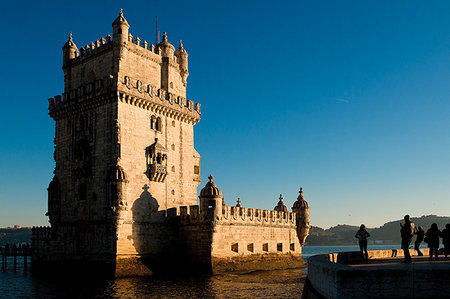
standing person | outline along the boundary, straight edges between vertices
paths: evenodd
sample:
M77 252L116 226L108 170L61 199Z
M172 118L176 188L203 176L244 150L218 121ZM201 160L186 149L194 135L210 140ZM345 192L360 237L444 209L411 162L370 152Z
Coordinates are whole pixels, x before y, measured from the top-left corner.
M366 260L368 260L367 242L367 238L371 236L370 235L366 229L365 225L363 224L361 224L360 228L355 235L355 237L359 239L359 244L360 250L363 254Z
M425 232L423 228L421 226L417 226L419 227L415 230L415 234L417 235L415 243L415 250L417 251L418 255L419 256L423 256L423 254L420 250L420 245L421 243L424 239Z
M437 224L433 223L426 233L425 236L426 236L426 240L428 244L430 255L429 261L430 259L431 261L434 254L435 256L435 260L438 260L439 241L439 237L441 233L438 228Z
M405 258L404 263L410 263L412 262L409 250L409 246L412 240L414 233L415 229L414 228L414 223L410 220L410 216L405 214L404 219L405 223L403 224L400 223L401 228L400 233L401 231L401 240L402 238L401 246L404 252L404 256Z
M441 235L441 236L443 239L444 248L445 260L447 260L447 258L450 253L450 224L446 224L445 227L446 228L442 230Z

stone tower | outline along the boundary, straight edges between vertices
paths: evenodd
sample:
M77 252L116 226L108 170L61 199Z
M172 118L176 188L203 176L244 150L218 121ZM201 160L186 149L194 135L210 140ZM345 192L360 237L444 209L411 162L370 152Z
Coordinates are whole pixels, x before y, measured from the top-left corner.
M188 73L188 55L181 42L177 51L169 41L165 32L161 43L152 46L129 33L130 26L121 11L112 24L113 36L108 35L80 48L75 45L71 35L63 50L64 93L49 100L49 114L55 121L54 158L56 162L54 177L48 188L49 199L48 216L53 231L48 246L54 254L50 259L60 260L65 259L92 261L115 266L117 259L155 252L159 249L152 242L155 236L143 238L143 234L149 233L168 208L197 204L197 188L200 182L200 156L194 148L193 127L200 119L200 104L185 99Z
M310 208L308 203L305 199L303 195L303 188L300 188L299 195L296 202L295 201L292 208L292 212L296 213L297 230L297 234L299 239L300 245L303 246L307 237L309 233L310 227L310 216L309 212Z

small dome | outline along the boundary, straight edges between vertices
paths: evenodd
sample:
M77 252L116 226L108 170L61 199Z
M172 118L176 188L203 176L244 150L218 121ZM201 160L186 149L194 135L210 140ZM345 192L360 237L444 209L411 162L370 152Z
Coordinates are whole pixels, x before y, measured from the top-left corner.
M124 18L122 9L121 7L119 14L119 16L114 20L113 25L113 26L117 24L119 25L123 24L129 27L129 25L125 18Z
M283 197L281 193L280 195L278 204L274 208L275 211L284 212L289 212L288 208L286 206L283 201Z
M171 44L168 41L166 32L163 32L163 36L162 40L158 45L158 46L161 50L162 53L160 54L164 57L171 57L173 54L175 50L175 47Z
M181 39L180 41L179 48L176 50L175 55L176 57L177 55L177 57L182 55L187 56L189 55L187 53L183 46L182 41Z
M293 209L296 208L309 208L309 204L308 203L304 198L303 194L303 190L301 186L299 193L299 195L296 202L294 202Z
M211 174L208 178L209 178L209 181L201 191L200 193L200 197L222 197L222 193L221 191L216 185L213 181L214 178Z
M78 49L76 45L73 41L72 36L72 32L70 32L68 41L64 44L63 49L66 48Z

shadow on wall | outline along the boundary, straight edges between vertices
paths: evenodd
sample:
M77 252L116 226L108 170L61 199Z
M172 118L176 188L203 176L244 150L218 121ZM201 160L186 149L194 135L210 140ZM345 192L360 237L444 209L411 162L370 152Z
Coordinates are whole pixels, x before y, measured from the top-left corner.
M152 228L154 228L151 224L156 222L161 219L161 218L158 212L159 205L156 199L150 194L148 185L143 185L143 191L140 196L140 197L135 200L132 207L132 212L133 224L132 231L133 245L139 254L151 254L151 246L149 238L150 236L156 234L151 232Z
M151 195L148 185L144 185L140 197L135 200L131 208L133 221L132 228L132 243L139 256L138 258L142 264L153 272L160 272L167 268L167 263L179 255L178 229L178 225L177 219L166 219L166 210L158 211L159 205L157 199Z

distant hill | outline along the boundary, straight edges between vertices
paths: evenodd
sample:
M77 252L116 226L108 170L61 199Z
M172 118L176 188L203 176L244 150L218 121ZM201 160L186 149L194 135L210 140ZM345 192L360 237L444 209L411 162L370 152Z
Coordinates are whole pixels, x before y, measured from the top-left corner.
M4 246L7 243L11 244L16 243L31 243L31 228L0 228L0 246Z
M358 240L354 237L356 232L359 228L359 226L342 225L338 225L325 230L319 227L314 227L310 230L310 234L306 241L306 245L315 246L329 246L352 245L356 245ZM402 218L401 220L391 221L377 228L366 228L372 236L368 239L370 244L400 244L400 223L404 222ZM427 215L429 216L424 216L412 218L412 220L416 226L422 226L425 231L430 227L432 223L437 223L440 230L443 229L447 223L450 223L450 217L444 217L433 215Z

